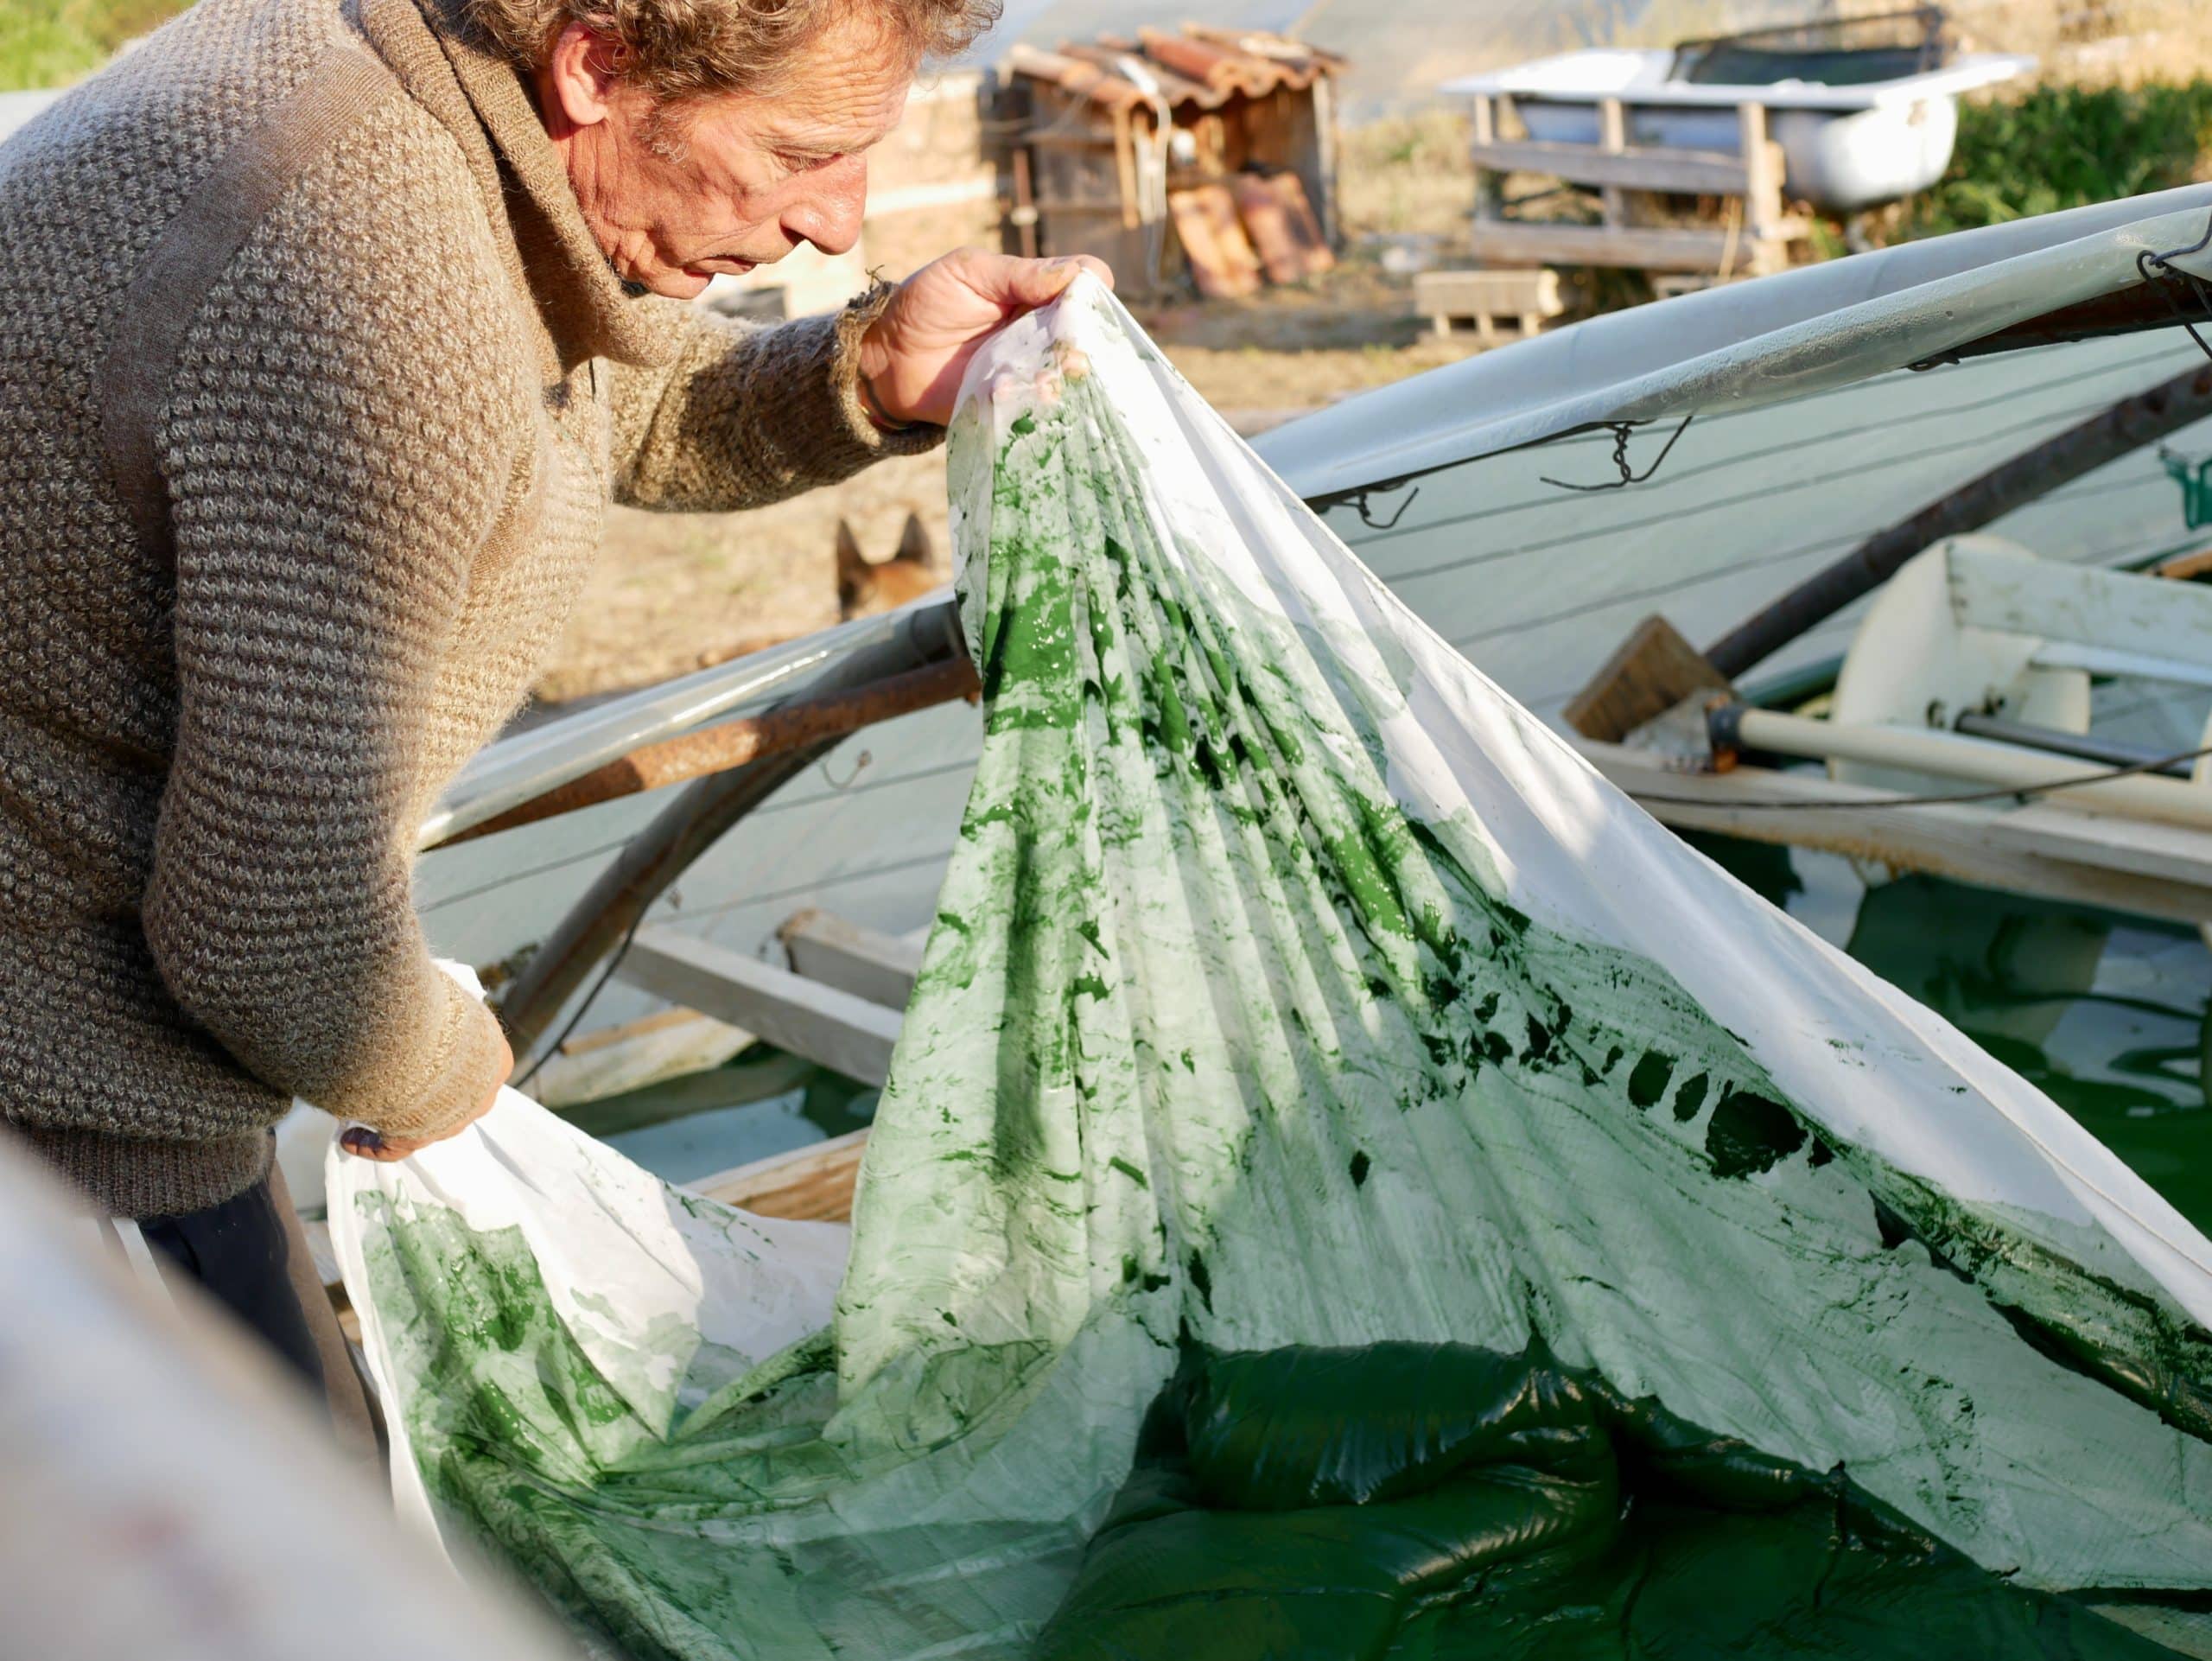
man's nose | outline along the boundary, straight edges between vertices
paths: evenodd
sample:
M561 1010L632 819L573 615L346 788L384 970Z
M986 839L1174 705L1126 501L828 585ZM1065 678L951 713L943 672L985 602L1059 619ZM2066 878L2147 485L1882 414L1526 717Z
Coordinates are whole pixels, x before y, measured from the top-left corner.
M841 156L810 178L804 196L783 215L783 226L791 236L810 243L825 254L841 255L856 245L861 228L867 190L867 162L863 155Z

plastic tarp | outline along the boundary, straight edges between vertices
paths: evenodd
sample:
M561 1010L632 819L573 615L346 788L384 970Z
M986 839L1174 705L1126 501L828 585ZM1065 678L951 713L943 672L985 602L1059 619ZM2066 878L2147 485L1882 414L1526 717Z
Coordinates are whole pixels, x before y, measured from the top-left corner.
M2212 213L2212 186L2196 185L1897 246L1619 311L1353 398L1268 434L1261 444L1271 464L1312 500L1543 441L1589 424L1754 410L1906 368L2045 314L2140 286L2139 255L2174 253L2173 266L2199 278L2212 277L2212 248L2199 246ZM2175 300L2194 314L2193 296L2177 291Z
M984 686L982 755L861 1175L851 1229L755 1219L667 1187L521 1099L403 1165L332 1159L331 1222L391 1421L402 1489L450 1536L491 1543L587 1631L645 1657L1424 1657L2164 1653L2099 1610L2212 1591L2212 1246L2045 1097L1674 839L1418 622L1180 382L1113 300L1090 283L1001 334L971 371L951 442L963 620Z

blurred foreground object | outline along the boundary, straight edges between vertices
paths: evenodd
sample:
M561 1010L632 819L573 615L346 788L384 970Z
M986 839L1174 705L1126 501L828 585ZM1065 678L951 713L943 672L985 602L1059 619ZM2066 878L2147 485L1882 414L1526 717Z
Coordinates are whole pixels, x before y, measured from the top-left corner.
M573 1656L573 1649L531 1620L461 1584L432 1551L402 1535L378 1493L347 1469L277 1374L185 1294L169 1308L150 1287L133 1282L119 1252L103 1263L103 1232L12 1143L0 1138L0 1599L7 1656L81 1661L514 1661Z

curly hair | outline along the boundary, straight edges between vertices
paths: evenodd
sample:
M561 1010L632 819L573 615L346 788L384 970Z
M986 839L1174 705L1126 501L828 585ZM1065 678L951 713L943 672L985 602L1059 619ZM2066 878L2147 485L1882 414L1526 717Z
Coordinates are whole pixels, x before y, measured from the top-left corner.
M1002 0L461 0L467 21L499 51L526 70L539 67L562 30L581 22L618 48L624 70L666 105L721 93L777 92L808 46L849 8L859 8L883 29L888 44L905 49L917 60L952 55L964 49L997 21Z

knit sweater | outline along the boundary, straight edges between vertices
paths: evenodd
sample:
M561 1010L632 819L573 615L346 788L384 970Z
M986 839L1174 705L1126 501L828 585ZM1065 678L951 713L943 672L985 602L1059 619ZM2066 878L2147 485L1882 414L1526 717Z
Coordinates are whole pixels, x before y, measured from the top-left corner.
M410 902L413 832L444 784L522 702L595 555L607 504L728 511L831 481L930 436L879 434L856 400L854 347L880 294L836 316L751 330L625 290L599 253L521 78L442 13L395 0L205 0L0 145L0 1112L1 1117L118 1216L177 1214L220 1202L264 1174L270 1126L296 1095L390 1134L418 1137L456 1124L499 1083L495 1018L436 971ZM283 153L273 204L213 253L189 246L192 204L349 37L372 80L337 143ZM181 239L213 276L165 364L116 363L145 298L127 291ZM166 534L150 549L103 441L118 378L138 377Z

